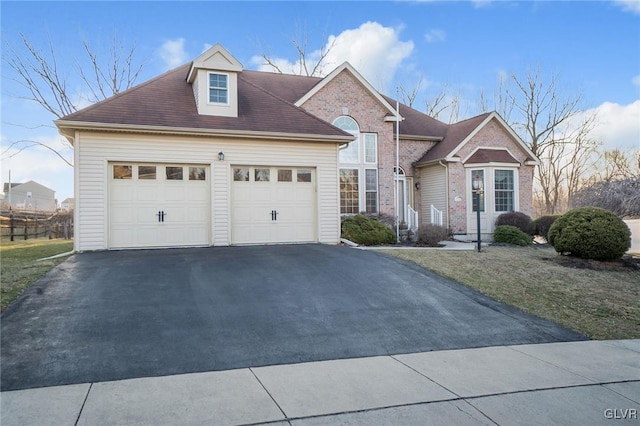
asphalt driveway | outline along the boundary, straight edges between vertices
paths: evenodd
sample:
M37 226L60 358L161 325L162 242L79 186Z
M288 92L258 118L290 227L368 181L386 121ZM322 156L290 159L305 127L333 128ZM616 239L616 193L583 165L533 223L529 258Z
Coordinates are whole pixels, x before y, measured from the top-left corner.
M297 245L101 252L74 255L33 285L1 318L1 389L5 390L217 370L322 360L487 346L581 340L585 337L548 321L528 315L410 263L375 252L323 245Z

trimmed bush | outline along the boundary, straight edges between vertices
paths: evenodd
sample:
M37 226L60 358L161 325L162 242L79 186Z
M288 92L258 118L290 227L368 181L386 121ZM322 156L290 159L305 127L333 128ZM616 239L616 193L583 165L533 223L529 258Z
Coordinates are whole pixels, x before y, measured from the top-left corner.
M548 241L548 233L551 226L560 215L546 215L538 218L533 221L534 234L542 237Z
M498 216L495 222L495 227L501 226L508 225L516 227L528 235L534 235L534 231L533 222L531 217L521 212L508 212L502 214Z
M504 243L522 246L527 246L532 244L532 239L529 235L518 228L518 227L510 225L500 225L495 228L494 233L494 242L499 243Z
M448 229L442 226L430 224L420 225L420 228L418 229L416 245L433 247L437 247L439 242L443 241L448 239L449 235Z
M621 258L630 247L631 243L630 239L631 233L624 221L610 211L595 207L575 208L555 220L548 233L548 241L558 253L567 254L586 259L603 260L613 260Z
M396 237L393 231L384 224L379 222L376 218L363 215L357 215L350 217L346 217L342 222L342 237L358 244L367 245L391 244L396 242Z

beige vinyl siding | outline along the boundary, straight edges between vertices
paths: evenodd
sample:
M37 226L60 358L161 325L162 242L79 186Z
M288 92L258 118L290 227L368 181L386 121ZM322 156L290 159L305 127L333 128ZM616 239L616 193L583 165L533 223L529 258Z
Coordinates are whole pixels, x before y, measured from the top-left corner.
M447 188L446 169L439 164L433 165L421 168L421 216L423 224L431 223L431 205L433 205L439 210L443 212L443 226L448 227L447 196Z
M78 149L78 174L77 199L80 205L76 231L77 250L98 250L107 249L108 212L107 203L108 198L107 163L117 161L159 163L204 164L210 165L213 179L211 187L212 245L229 245L229 214L230 168L235 164L310 167L316 168L318 184L317 203L318 209L317 242L333 244L338 242L340 234L338 196L336 144L329 143L226 140L219 138L143 135L91 132L78 132L76 143ZM219 161L217 154L224 151L225 161Z

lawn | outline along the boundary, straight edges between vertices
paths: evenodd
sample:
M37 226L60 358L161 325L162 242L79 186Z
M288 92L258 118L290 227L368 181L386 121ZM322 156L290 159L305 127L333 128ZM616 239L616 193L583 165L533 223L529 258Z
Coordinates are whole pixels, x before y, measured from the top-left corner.
M619 263L591 262L567 262L567 257L557 255L552 248L536 246L526 247L509 247L489 246L480 253L472 251L420 250L383 250L387 254L414 262L435 272L473 288L491 297L517 307L526 312L552 320L595 339L617 339L640 338L640 270ZM583 266L601 269L595 270Z
M25 289L52 268L66 259L66 257L41 261L37 261L40 259L71 251L73 247L73 241L65 240L34 239L10 242L3 239L0 245L0 310L3 311L21 295Z

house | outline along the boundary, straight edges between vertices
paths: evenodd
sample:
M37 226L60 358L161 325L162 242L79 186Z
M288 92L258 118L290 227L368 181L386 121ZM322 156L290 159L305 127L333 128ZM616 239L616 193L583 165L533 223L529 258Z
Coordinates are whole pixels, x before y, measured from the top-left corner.
M75 203L74 202L74 198L66 198L65 200L61 202L60 207L61 209L66 211L70 211L74 210Z
M75 147L76 251L126 248L315 242L334 244L340 241L340 216L362 212L398 217L401 222L430 222L442 211L442 223L461 237L474 234L471 174L482 178L486 187L481 204L484 232L491 232L494 217L502 211L517 210L531 214L532 181L535 156L496 113L489 113L450 126L401 104L398 136L394 130L398 115L395 101L379 93L347 62L323 78L307 77L246 70L222 45L214 45L195 60L133 88L56 121L57 128ZM399 139L399 167L396 171L396 144Z
M4 183L3 190L4 198L3 203L5 208L10 208L16 210L25 210L32 211L53 212L57 210L57 202L55 198L55 191L30 179L30 181L23 183Z

